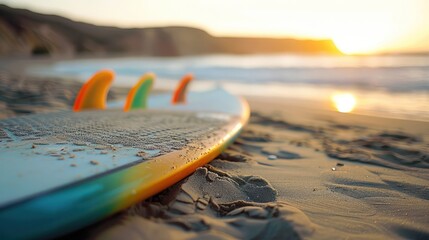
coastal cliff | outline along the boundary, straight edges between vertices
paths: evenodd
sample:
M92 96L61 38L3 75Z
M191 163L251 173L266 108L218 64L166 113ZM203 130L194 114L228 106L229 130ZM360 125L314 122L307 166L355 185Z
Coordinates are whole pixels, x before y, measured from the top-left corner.
M36 55L69 56L89 54L125 54L147 56L178 56L212 54L253 54L276 53L319 54L341 54L331 40L301 40L289 38L271 38L219 37L213 36L202 30L194 28L178 26L145 28L132 28L128 29L115 27L101 26L75 21L59 16L36 13L28 10L11 8L5 5L0 5L0 56L27 56Z

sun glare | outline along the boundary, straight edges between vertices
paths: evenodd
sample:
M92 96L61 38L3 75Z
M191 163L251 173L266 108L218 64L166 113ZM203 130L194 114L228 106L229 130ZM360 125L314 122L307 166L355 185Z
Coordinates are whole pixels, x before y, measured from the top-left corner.
M372 39L366 36L360 36L358 37L354 35L349 35L345 34L344 36L340 36L334 37L333 41L337 47L342 53L347 54L367 54L372 53L378 50L379 48L379 44Z
M338 94L334 94L332 97L332 100L334 105L338 112L344 113L348 113L352 111L355 107L356 103L356 99L353 94L347 93L342 93Z
M393 39L397 39L397 31L395 31L396 24L393 24L391 13L387 12L363 12L358 14L354 13L349 13L342 18L337 24L332 26L331 37L339 50L346 54L370 54L378 52L390 45Z

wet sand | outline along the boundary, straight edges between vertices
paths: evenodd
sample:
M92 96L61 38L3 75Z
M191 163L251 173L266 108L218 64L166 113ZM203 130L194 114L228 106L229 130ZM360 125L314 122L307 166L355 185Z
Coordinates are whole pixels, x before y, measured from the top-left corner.
M159 194L107 219L62 238L69 239L167 239L194 239L198 238L229 239L429 239L429 123L407 120L400 120L338 113L318 108L306 102L254 97L248 98L252 111L250 122L232 146L208 165L199 169L192 175ZM70 108L81 83L52 78L37 78L2 70L0 74L0 110L2 118L31 113ZM118 99L123 97L127 90L113 88L108 99Z

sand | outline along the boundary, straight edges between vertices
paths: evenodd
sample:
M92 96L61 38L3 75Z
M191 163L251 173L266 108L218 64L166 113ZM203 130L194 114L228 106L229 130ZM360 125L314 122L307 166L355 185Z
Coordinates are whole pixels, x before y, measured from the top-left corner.
M64 236L65 239L215 239L406 239L429 239L429 123L407 120L400 120L338 113L317 107L318 105L300 101L254 97L248 98L252 111L250 122L232 146L209 164L199 169L192 175L159 194L107 219L74 233ZM0 110L2 118L24 114L70 108L80 84L75 82L52 78L38 78L4 70L0 74ZM109 99L123 98L124 89L113 89Z

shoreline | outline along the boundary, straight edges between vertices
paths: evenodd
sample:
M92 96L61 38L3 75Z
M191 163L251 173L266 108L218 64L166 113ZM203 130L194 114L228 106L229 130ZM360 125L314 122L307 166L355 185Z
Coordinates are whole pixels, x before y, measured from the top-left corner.
M408 90L400 91L374 87L356 86L352 81L351 85L343 85L340 81L338 86L321 81L320 83L270 82L263 84L254 81L246 82L241 80L228 81L224 79L210 80L210 75L200 74L190 87L194 92L214 87L218 85L233 93L250 98L259 97L268 98L276 98L276 101L290 102L288 101L309 102L321 108L335 110L331 99L335 94L344 93L352 94L355 98L357 103L352 114L383 117L408 120L416 120L429 122L429 112L426 107L429 95L424 91L424 83L422 83L423 89ZM130 88L139 77L136 73L137 69L135 64L139 61L137 57L131 57L135 60L126 60L131 69L123 68L116 69L115 64L121 65L121 59L96 56L92 58L88 55L87 58L59 58L34 60L30 59L6 61L7 65L0 60L0 69L7 67L7 71L23 73L32 76L51 78L59 78L69 80L77 80L81 83L101 66L118 70L113 86L120 88ZM173 79L160 68L155 67L156 72L161 71L154 89L158 91L171 91L179 79ZM174 63L181 64L193 64L183 58L174 58L174 61L164 59L167 69ZM142 58L138 65L155 64L156 66L162 64L149 60L152 58ZM80 60L88 61L86 67L82 69L82 64ZM207 61L219 61L208 56L203 57L208 57ZM52 65L60 62L59 69ZM70 68L70 71L62 71L63 68ZM241 72L240 68L232 68L236 71ZM141 71L151 69L142 67ZM199 67L195 67L194 71L198 71ZM63 62L71 60L75 62ZM341 67L337 71L343 71Z

